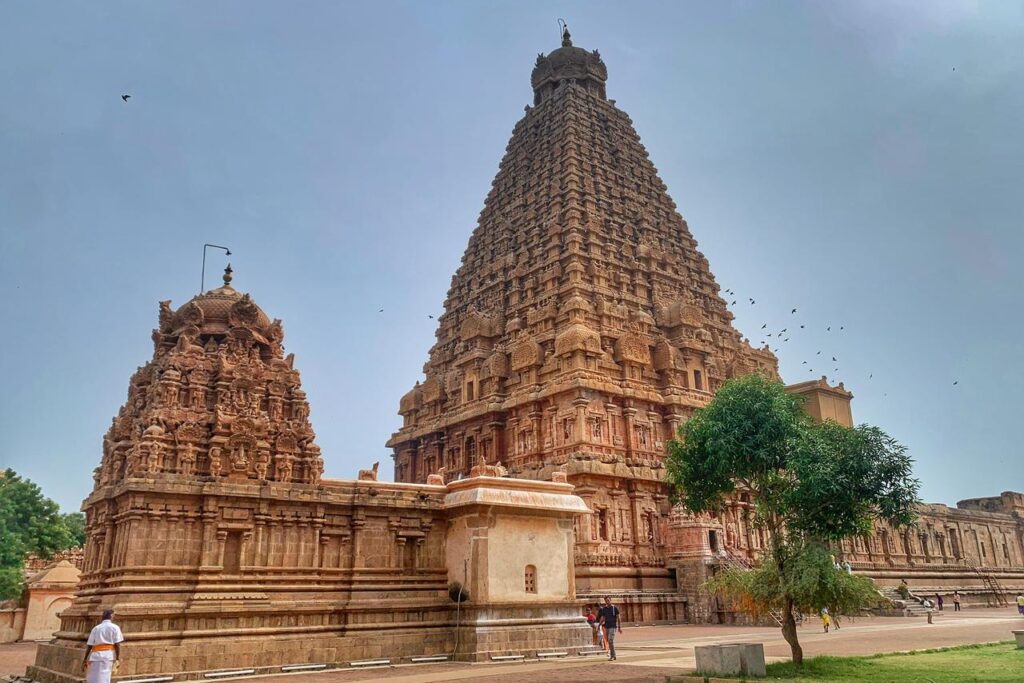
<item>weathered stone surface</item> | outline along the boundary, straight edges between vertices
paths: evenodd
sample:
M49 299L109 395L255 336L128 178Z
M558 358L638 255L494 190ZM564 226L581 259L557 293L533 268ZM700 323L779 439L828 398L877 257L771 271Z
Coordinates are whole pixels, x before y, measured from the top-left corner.
M749 523L751 501L740 494L718 515L691 516L671 507L664 481L665 444L696 409L706 404L726 379L757 372L778 378L777 360L768 347L754 348L734 326L727 300L649 158L629 117L606 96L607 69L599 54L576 47L568 37L553 53L539 56L532 77L533 105L516 125L448 293L422 379L399 402L402 425L390 438L396 481L423 482L439 473L449 479L469 473L480 457L518 477L545 480L565 476L593 512L577 520L575 565L579 595L595 600L604 593L617 593L626 621L732 620L733 611L696 590L718 564L756 562L766 544L763 532ZM906 576L919 588L993 594L991 583L971 567L991 574L1007 590L1024 587L1023 517L1024 494L1008 493L978 505L924 506L920 530L896 532L878 524L872 537L842 543L835 554L885 584ZM788 387L805 398L810 415L852 426L851 393L841 384L832 387L823 378Z
M78 596L63 612L55 643L41 645L30 676L43 683L69 682L81 676L82 644L104 608L113 607L126 639L119 676L130 678L161 674L192 679L213 670L248 669L270 674L288 666L455 653L457 659L480 659L496 653L576 652L590 641L589 630L575 600L572 568L573 518L589 510L568 484L502 478L503 468L482 464L460 482L415 485L377 481L377 467L361 471L356 481L324 480L306 403L291 357L283 358L281 323L271 321L250 299L231 288L227 274L224 287L199 296L177 312L163 305L153 360L134 374L127 402L107 436L93 491L84 504L87 539ZM456 608L447 588L455 580L470 587L469 599Z

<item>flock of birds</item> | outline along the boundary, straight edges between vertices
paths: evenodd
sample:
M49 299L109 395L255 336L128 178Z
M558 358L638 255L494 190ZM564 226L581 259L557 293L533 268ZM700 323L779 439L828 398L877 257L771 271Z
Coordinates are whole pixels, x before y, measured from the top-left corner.
M782 345L790 341L790 335L797 331L806 329L806 323L800 324L798 328L794 326L793 333L789 332L789 327L784 327L777 332L768 331L769 325L765 321L758 330L764 334L759 346L769 348L777 355ZM827 354L820 360L825 361L830 357L833 363L839 363L837 355ZM814 373L815 371L809 360L802 360L801 365L808 366L808 373ZM728 295L727 299L736 296L736 292L731 289L724 289L724 294ZM825 325L825 333L832 333L834 325ZM817 360L822 355L823 351L818 349L813 360ZM753 306L757 303L754 298L748 297L749 306ZM772 347L769 340L773 338L781 346ZM790 315L797 315L798 309L794 306L790 311ZM839 325L836 333L845 331L845 325ZM833 367L833 373L839 373L840 367ZM732 299L730 306L736 306L737 299ZM954 380L951 385L958 386L959 380ZM873 373L869 373L868 380L873 379ZM834 374L830 381L834 382L836 378Z

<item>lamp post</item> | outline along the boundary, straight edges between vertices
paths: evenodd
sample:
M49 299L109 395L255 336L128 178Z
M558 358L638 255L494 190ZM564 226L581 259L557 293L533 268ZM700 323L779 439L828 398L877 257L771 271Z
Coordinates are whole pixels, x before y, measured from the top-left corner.
M221 249L225 251L227 256L233 254L227 247L206 243L203 248L202 272L201 277L201 287L198 293L202 294L205 288L205 270L206 250L211 247Z

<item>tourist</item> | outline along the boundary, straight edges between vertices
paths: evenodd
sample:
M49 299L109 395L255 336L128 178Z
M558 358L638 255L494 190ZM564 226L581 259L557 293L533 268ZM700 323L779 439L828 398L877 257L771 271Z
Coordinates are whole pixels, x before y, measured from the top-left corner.
M620 634L622 629L619 619L619 612L618 608L612 605L610 597L604 597L604 606L599 609L599 620L605 632L605 637L607 641L610 661L616 660L616 654L614 642L617 630Z
M121 629L112 622L113 610L108 609L103 612L101 623L93 628L88 638L83 661L83 665L87 673L86 679L87 683L110 683L112 674L120 659L120 644L124 639Z
M846 574L852 575L852 566L848 560L844 559L843 563L842 564L843 568L848 573Z
M1016 600L1018 611L1021 616L1024 616L1024 594L1019 592L1017 595Z
M823 607L821 610L820 614L823 626L824 632L828 634L831 620L829 612L827 608Z
M586 616L588 624L592 630L592 644L595 646L599 646L601 641L600 632L600 627L595 613L593 608L589 608L587 616Z
M935 601L938 611L943 611L944 599L942 595L937 592L935 596L937 601Z
M961 609L961 598L959 592L955 590L952 597L954 608L954 612L959 612Z

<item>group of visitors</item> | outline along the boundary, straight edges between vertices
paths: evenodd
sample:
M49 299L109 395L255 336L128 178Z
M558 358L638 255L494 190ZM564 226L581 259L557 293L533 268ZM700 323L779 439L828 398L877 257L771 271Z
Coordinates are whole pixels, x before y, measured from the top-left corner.
M622 631L618 608L612 605L610 597L605 597L603 606L599 607L596 613L593 608L588 609L587 620L592 630L593 645L600 647L609 652L609 660L616 661L615 640L615 634Z
M936 609L943 612L945 599L942 593L936 592L933 599L925 597L920 600L922 606L929 609ZM917 598L910 593L908 584L906 580L902 578L897 591L905 600L912 597ZM961 596L958 590L955 589L951 597L955 613L961 611Z

